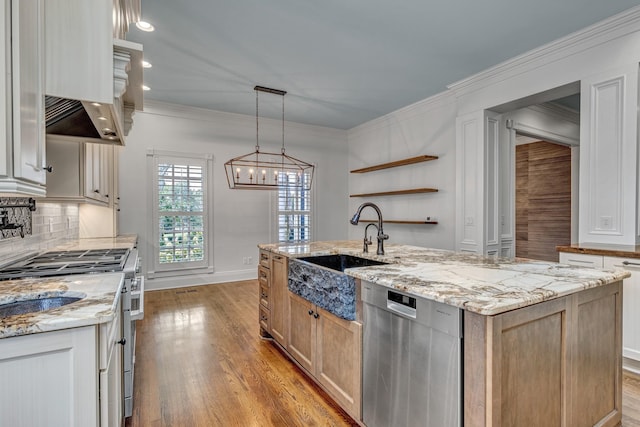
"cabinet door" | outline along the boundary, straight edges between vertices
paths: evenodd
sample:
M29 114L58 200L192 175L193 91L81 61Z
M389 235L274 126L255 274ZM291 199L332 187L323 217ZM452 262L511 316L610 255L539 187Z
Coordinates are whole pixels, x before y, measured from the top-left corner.
M98 397L96 341L96 326L83 327L2 339L0 341L0 378L3 385L0 389L0 426L30 426L34 427L59 426L96 426L98 417Z
M123 416L122 382L123 364L123 346L117 343L109 342L110 350L107 358L108 360L106 369L100 371L100 427L120 427ZM123 337L120 311L114 320L116 332L115 339L119 340Z
M289 313L288 310L288 288L287 284L288 274L288 259L281 255L272 255L271 278L271 302L271 336L286 349L288 342Z
M85 196L90 199L108 204L109 198L109 180L111 176L109 172L110 164L110 157L107 149L112 147L101 144L85 143Z
M43 89L44 84L43 57L43 7L42 0L13 0L12 5L12 40L13 124L13 155L14 177L45 185L46 178L44 169L45 153Z
M605 257L605 268L610 269L623 269L631 273L631 277L624 279L623 284L623 357L635 360L640 362L640 259L628 259L609 257Z
M317 364L315 376L337 402L356 419L360 419L361 399L361 368L362 346L362 325L357 322L344 320L322 309L318 308L316 347L316 360Z
M313 375L315 368L315 356L316 351L315 347L316 339L316 320L313 315L316 314L316 306L310 302L302 298L295 294L288 292L289 307L290 319L289 340L287 348L290 354L294 357L297 362Z

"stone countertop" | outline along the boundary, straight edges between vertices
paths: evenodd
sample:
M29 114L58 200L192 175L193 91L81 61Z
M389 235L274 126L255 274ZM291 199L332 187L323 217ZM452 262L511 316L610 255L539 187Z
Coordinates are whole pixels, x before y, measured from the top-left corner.
M584 243L580 244L574 243L575 244L557 246L556 250L560 252L574 253L617 257L630 258L640 258L640 246L634 245L619 245L595 243Z
M385 265L355 268L344 270L347 275L429 299L441 302L483 315L494 315L618 281L630 276L630 273L620 270L605 270L587 269L550 262L524 259L496 258L444 250L393 244L385 245L385 256L375 255L375 244L372 253L362 254L362 241L325 241L306 244L260 244L259 248L290 257L295 257L337 254L348 254L390 263Z
M131 249L136 245L137 239L137 234L132 234L130 235L122 235L112 238L81 238L67 242L56 247L50 250L80 250L103 249L109 249L124 248Z
M0 304L6 304L23 300L49 297L68 296L85 297L81 300L55 309L45 311L13 316L0 319L0 338L4 338L85 326L109 322L115 318L117 306L125 275L121 273L106 273L104 274L92 274L0 281Z

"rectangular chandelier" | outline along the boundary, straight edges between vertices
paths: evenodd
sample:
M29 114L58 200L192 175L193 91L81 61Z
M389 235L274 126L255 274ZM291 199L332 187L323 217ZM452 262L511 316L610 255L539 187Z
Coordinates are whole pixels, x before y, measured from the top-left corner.
M255 189L276 190L281 187L294 188L310 190L314 172L314 165L285 154L284 137L284 99L285 91L259 86L255 86L256 98L256 141L255 152L233 158L225 163L225 171L228 183L230 189ZM282 96L282 144L281 153L261 152L259 144L258 109L258 92L265 92Z

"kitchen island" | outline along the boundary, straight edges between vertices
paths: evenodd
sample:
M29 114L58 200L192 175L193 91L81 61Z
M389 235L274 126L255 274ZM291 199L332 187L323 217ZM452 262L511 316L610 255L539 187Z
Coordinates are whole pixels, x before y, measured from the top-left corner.
M548 426L619 425L621 417L621 285L628 272L581 269L559 264L521 259L497 259L448 251L388 244L385 255L363 254L359 241L332 241L298 245L275 244L259 246L262 251L288 258L334 254L348 254L389 263L384 265L348 269L344 272L362 282L371 283L463 309L463 417L465 426ZM348 412L362 423L358 412L351 408ZM285 318L293 312L291 307L283 307ZM278 319L279 313L268 312L271 319ZM289 351L286 332L283 347ZM298 325L288 325L291 335Z

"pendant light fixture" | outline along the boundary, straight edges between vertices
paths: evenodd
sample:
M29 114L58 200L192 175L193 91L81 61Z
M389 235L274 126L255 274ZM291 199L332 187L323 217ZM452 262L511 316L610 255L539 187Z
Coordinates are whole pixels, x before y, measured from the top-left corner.
M255 152L234 158L225 163L225 172L230 189L257 189L276 190L282 187L310 190L314 172L314 166L308 163L285 154L284 131L284 95L288 92L281 90L268 88L260 86L255 86L256 98L256 141ZM261 152L259 142L259 91L282 96L282 145L280 153Z

